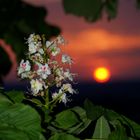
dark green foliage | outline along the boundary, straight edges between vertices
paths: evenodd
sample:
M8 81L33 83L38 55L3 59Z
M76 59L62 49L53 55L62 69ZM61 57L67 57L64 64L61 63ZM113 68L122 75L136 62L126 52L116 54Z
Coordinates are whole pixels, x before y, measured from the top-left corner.
M103 107L93 105L93 103L87 99L86 99L84 103L84 108L86 111L88 118L92 120L92 121L96 120L103 115L105 110L103 109L105 108L101 108Z
M80 140L80 139L75 137L72 135L64 133L56 133L48 140Z
M102 15L107 15L109 21L110 20L116 18L118 12L117 12L118 10L119 0L63 0L63 4L65 12L68 14L72 14L78 16L83 17L89 22L95 22L101 19L102 17ZM139 8L140 10L140 0L136 0L137 5L136 3L137 8Z
M136 0L137 4L137 8L139 8L140 10L140 0Z
M66 132L72 134L79 134L87 128L91 122L92 121L87 118L85 110L80 107L76 107L69 109L59 113L55 116L55 120L53 121L51 126L47 127L54 132L56 131L57 132Z
M3 95L5 95L14 103L21 103L25 97L24 96L24 92L20 91L17 91L13 90L8 92L7 92Z
M7 97L2 94L0 94L0 132L0 139L3 140L26 140L44 140L44 138L42 134L41 133L42 129L40 125L40 117L36 111L31 107L27 105L25 105L21 103L14 103L10 101ZM19 102L20 101L16 99L15 101Z
M57 126L60 128L65 129L67 129L77 124L78 122L79 124L79 121L75 113L70 110L65 110L67 111L60 112L60 113L56 115L55 124Z
M105 118L104 116L101 116L97 121L94 133L93 132L93 137L91 138L103 139L107 139L109 135L111 132L109 125L109 124Z
M108 18L109 20L115 18L117 16L118 4L118 0L106 0L106 11L108 15Z
M114 131L109 135L108 140L128 140L128 138L124 128L122 126L118 125L117 125Z
M0 19L1 17L0 26L0 38L4 39L6 42L10 44L17 55L18 58L23 58L24 54L28 47L26 47L24 42L27 41L24 39L29 37L27 36L32 33L46 34L48 38L49 38L58 34L59 34L60 30L56 27L45 22L45 18L47 14L47 12L44 8L40 7L35 7L28 4L20 0L3 0L5 1L0 1Z
M90 100L86 100L84 104L84 109L77 106L63 111L56 114L48 111L37 105L42 103L40 102L34 104L25 105L23 101L25 97L21 91L11 91L7 93L1 90L0 97L0 139L3 140L20 140L18 139L25 140L23 139L30 140L43 140L45 139L41 132L45 135L46 139L53 140L81 140L79 139L88 140L136 140L140 139L140 125L127 118L126 117L115 112L111 110L106 109L100 106L95 106ZM37 112L31 107L33 105ZM39 116L38 112L42 111ZM40 125L42 121L42 129ZM87 133L91 135L87 135Z
M67 13L73 14L79 16L83 16L86 20L91 22L94 21L95 21L101 18L101 14L103 13L101 13L103 5L102 0L69 0L71 1L67 0L63 0L63 3L66 14Z
M106 10L106 12L108 16L108 19L112 19L116 17L117 13L118 5L118 0L63 0L63 2L64 8L66 13L73 14L77 16L81 16L85 18L86 20L90 22L94 22L100 19L101 19L101 18L103 14L105 8Z

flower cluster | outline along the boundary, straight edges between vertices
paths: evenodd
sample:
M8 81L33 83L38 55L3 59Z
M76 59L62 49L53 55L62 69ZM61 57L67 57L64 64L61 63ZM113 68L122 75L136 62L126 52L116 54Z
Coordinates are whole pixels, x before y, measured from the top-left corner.
M46 40L44 35L40 36L41 35L31 34L27 40L28 47L27 60L21 60L20 65L18 68L18 76L19 76L23 79L29 79L30 81L31 88L30 93L34 96L47 96L44 94L48 93L51 98L53 101L57 101L65 103L69 100L67 96L66 96L68 93L71 94L75 93L75 91L70 83L71 82L73 81L74 74L70 72L70 70L65 66L70 66L73 62L72 58L66 54L61 54L61 45L65 45L65 41L63 37L59 36L55 39L51 41ZM50 91L50 89L55 86L56 91ZM60 60L60 57L57 56L62 56ZM49 91L49 94L48 92L45 91Z

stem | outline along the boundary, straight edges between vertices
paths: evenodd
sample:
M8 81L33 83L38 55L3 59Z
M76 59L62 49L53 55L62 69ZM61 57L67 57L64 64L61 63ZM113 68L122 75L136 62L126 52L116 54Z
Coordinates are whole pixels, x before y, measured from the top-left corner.
M46 89L45 96L45 108L48 109L49 109L49 91L50 90Z
M47 104L50 105L50 109L49 107L50 111L51 112L57 103L60 99L61 97L65 92L63 92L59 95L58 96L58 97Z

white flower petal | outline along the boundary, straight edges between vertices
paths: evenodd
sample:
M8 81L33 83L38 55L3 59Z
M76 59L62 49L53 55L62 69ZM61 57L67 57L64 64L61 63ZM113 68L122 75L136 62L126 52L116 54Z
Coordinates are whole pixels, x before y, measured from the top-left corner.
M41 78L46 79L48 76L49 75L51 74L51 71L48 65L49 64L41 65L40 63L39 68L37 72L37 74L41 76Z
M28 46L29 46L29 53L32 54L36 52L37 52L37 47L38 46L34 45L35 44L31 42Z
M30 71L31 67L30 64L28 60L27 59L25 63L24 60L21 60L20 65L18 69L18 75L22 74L21 73Z
M62 57L62 63L66 63L71 64L73 63L73 61L71 57L65 54L63 54Z
M61 97L61 101L65 104L67 103L67 97L65 92Z
M31 85L31 90L33 94L33 95L37 95L39 92L39 91L43 90L43 85L40 81L36 79L37 80L32 79L30 83Z
M48 48L51 44L53 42L47 41L46 42L46 47Z
M41 54L44 54L44 50L41 48L37 51Z

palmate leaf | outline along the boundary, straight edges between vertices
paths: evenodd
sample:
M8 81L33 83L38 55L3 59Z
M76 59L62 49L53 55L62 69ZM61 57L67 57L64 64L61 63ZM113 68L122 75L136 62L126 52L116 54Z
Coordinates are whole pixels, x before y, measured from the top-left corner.
M123 118L122 118L124 123L128 125L130 128L132 132L131 131L131 136L135 137L140 139L140 125L129 119L123 116Z
M92 138L99 139L107 139L109 135L111 132L109 125L107 121L104 117L105 116L101 116L97 121L95 128L94 133Z
M111 110L107 110L106 108L106 113L104 114L106 119L112 123L114 125L116 125L118 121L121 122L122 125L126 126L130 129L130 133L128 135L135 138L139 138L140 140L140 125L124 116L117 113Z
M24 93L21 91L12 90L4 93L13 103L21 103L23 100L24 98L25 100Z
M2 105L2 107L4 106L8 106L12 105L12 101L11 101L2 94L0 92L0 108Z
M0 98L0 139L3 140L26 140L44 140L44 138L42 134L41 133L42 129L40 125L40 118L37 112L32 108L30 106L19 103L17 103L13 104L9 99L9 103L8 100L5 96L4 96L0 94L1 97L4 97L2 98ZM4 100L5 97L5 102Z
M52 131L57 132L62 132L64 131L71 134L75 134L77 135L84 131L89 125L91 122L91 120L87 118L85 110L83 108L76 106L76 107L66 110L56 115L56 118L53 123L52 121L52 126L47 127Z
M114 131L109 135L108 140L126 140L130 139L128 138L124 128L122 126L118 125L117 125L116 129L114 130L116 131Z
M93 121L98 119L98 118L104 114L105 109L103 107L99 106L95 106L90 100L86 99L84 103L84 107L86 111L87 117Z
M68 131L68 133L76 134L76 135L81 133L91 124L91 120L89 119L88 118L86 114L86 111L82 108L77 106L71 109L71 110L76 113L80 121L80 123L74 127L70 128Z
M79 124L79 121L77 117L74 112L73 112L70 110L66 110L62 112L60 112L60 113L56 115L55 123L55 127L56 126L60 128L67 129L77 124L78 122Z
M127 128L129 131L130 132L126 134L129 136L129 139L138 139L136 138L140 139L140 125L131 120L126 117L111 110L105 109L99 106L95 106L91 101L87 100L86 100L84 104L84 109L85 107L88 118L92 119L94 121L98 119L101 115L103 115L105 119L109 122L110 125L113 125L114 129L119 123L119 126L121 122L121 126L125 129L127 126ZM97 132L98 134L98 131ZM116 135L116 132L115 133Z

